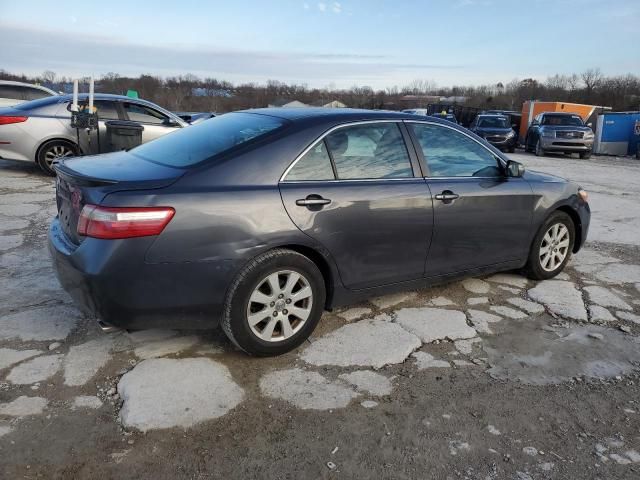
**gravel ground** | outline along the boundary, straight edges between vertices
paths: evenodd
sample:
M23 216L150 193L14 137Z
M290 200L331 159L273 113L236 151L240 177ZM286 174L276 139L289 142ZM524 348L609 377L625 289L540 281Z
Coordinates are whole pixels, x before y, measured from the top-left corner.
M53 182L29 165L0 160L0 478L284 478L585 479L640 478L640 206L640 161L597 156L588 161L560 156L537 158L531 155L512 154L527 167L572 178L589 191L593 214L589 242L556 280L535 283L514 272L450 283L444 286L382 297L326 315L308 343L296 351L278 358L254 359L235 351L220 331L200 332L156 330L103 334L91 319L80 314L56 282L45 247L48 222L55 213Z

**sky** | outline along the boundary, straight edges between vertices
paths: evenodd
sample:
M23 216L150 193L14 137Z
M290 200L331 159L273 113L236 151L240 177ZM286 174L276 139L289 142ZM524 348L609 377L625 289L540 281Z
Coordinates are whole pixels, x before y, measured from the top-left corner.
M439 86L492 84L525 78L545 79L549 75L577 73L596 66L608 75L640 73L640 0L345 0L341 1L257 0L209 1L179 0L84 2L72 1L0 0L0 69L34 76L50 69L60 75L76 77L114 72L124 75L151 74L165 76L191 74L239 83L250 82L263 83L270 79L316 87L348 88L354 85L381 88L406 85L415 80L427 80Z

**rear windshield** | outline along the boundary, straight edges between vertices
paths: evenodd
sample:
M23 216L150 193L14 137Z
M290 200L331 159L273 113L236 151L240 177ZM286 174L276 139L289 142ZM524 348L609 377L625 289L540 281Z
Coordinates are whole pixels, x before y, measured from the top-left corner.
M478 122L478 127L489 128L508 128L509 126L505 117L481 117Z
M181 168L192 166L214 156L246 143L264 136L284 126L285 120L278 118L259 114L243 113L229 113L182 129L135 148L130 153L147 160L164 165Z
M577 115L544 115L542 123L544 125L549 125L572 126L583 126L584 124L581 117Z

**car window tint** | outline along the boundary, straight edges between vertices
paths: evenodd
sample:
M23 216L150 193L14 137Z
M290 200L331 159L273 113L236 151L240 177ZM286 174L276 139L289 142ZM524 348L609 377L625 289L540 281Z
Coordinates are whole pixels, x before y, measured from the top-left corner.
M25 100L29 101L47 97L51 96L49 93L43 90L35 88L27 87L24 90L24 96Z
M102 100L96 100L93 105L97 108L97 112L99 119L104 120L118 120L119 118L115 102Z
M331 180L335 179L330 159L324 141L312 147L303 157L301 157L291 169L285 178L286 181L323 180Z
M159 112L143 105L125 102L124 104L124 108L127 113L129 120L137 122L155 124L162 124L167 117Z
M325 138L336 167L336 172L339 179L372 179L412 177L413 173L407 150L401 133L396 123L375 123L377 124L360 125L342 128L333 132Z
M221 115L161 137L130 150L130 153L156 163L182 168L191 166L250 142L266 136L284 126L287 121L266 115L238 112Z
M2 85L0 88L0 98L3 98L19 100L25 100L24 95L24 89L16 86L10 85Z
M422 149L431 177L464 177L477 176L484 177L501 175L496 157L489 151L477 142L465 135L453 129L436 125L424 124L410 124Z

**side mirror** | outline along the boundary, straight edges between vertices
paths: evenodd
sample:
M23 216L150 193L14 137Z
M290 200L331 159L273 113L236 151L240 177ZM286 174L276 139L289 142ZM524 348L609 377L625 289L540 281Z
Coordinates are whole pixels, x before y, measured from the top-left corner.
M517 161L509 160L506 166L506 173L507 177L519 178L523 176L525 172L525 166Z
M164 122L163 120L163 125L170 127L176 127L180 125L175 119L171 118L165 118Z

